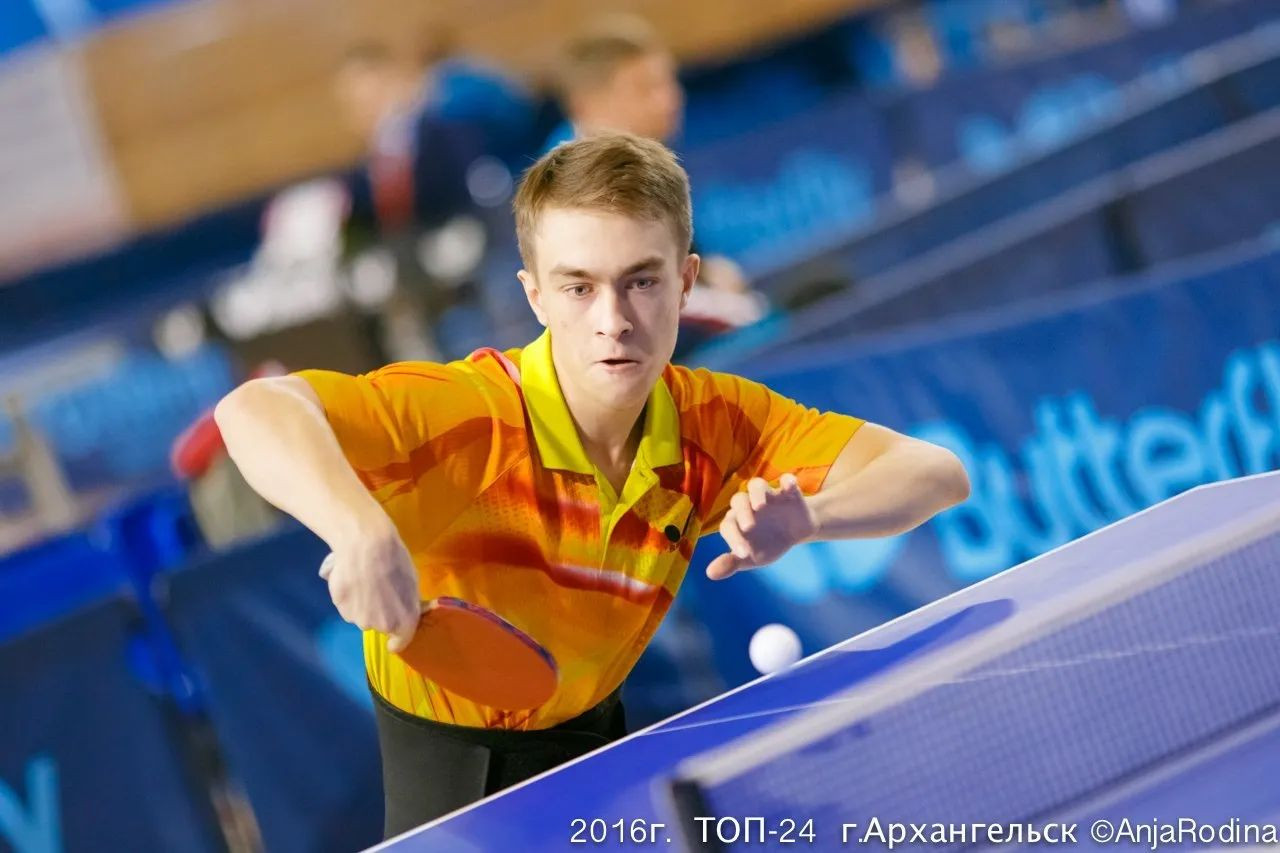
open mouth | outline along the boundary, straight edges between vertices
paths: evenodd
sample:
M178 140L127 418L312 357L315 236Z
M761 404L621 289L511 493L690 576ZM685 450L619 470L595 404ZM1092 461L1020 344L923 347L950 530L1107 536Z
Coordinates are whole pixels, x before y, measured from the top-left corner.
M603 359L600 363L610 366L620 366L637 363L632 359Z

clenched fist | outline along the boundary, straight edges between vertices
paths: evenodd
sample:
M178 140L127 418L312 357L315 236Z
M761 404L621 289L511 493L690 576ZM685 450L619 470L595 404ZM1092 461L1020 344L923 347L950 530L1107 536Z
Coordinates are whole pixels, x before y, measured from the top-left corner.
M344 544L326 557L320 568L320 576L328 581L332 600L343 619L365 630L373 629L389 635L388 647L393 653L405 647L416 631L421 609L417 572L410 555L394 526L364 535Z

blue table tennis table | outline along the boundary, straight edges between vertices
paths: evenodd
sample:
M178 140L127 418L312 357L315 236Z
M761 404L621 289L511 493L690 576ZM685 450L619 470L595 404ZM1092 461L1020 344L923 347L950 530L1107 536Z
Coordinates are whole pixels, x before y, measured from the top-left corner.
M725 850L768 849L845 850L883 844L888 825L1077 825L1078 848L1107 847L1090 836L1101 820L1114 828L1181 823L1187 835L1163 849L1204 847L1204 832L1235 833L1234 841L1254 841L1280 818L1280 472L1201 486L995 576L559 768L374 848L397 851ZM929 849L985 848L992 839L972 827ZM893 849L925 849L926 845L899 838Z

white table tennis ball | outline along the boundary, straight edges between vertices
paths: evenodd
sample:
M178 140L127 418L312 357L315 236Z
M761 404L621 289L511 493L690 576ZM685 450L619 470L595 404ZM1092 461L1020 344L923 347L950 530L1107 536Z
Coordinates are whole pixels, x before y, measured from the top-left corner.
M802 646L798 635L787 626L779 623L771 623L762 627L755 632L749 643L749 657L754 667L762 674L770 674L796 663L802 657Z

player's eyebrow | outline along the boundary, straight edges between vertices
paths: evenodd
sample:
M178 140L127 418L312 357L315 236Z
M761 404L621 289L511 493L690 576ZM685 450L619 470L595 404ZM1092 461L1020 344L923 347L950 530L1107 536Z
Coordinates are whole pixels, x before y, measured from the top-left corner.
M569 278L593 279L593 275L588 272L580 269L558 264L550 270L550 275Z
M590 280L595 280L597 276L585 270L557 263L550 271L550 276ZM622 271L620 277L626 277L640 272L658 268L662 265L662 259L655 255L643 259L632 264Z
M662 259L657 256L651 256L634 263L623 271L622 276L632 275L639 272L661 267L662 263Z

